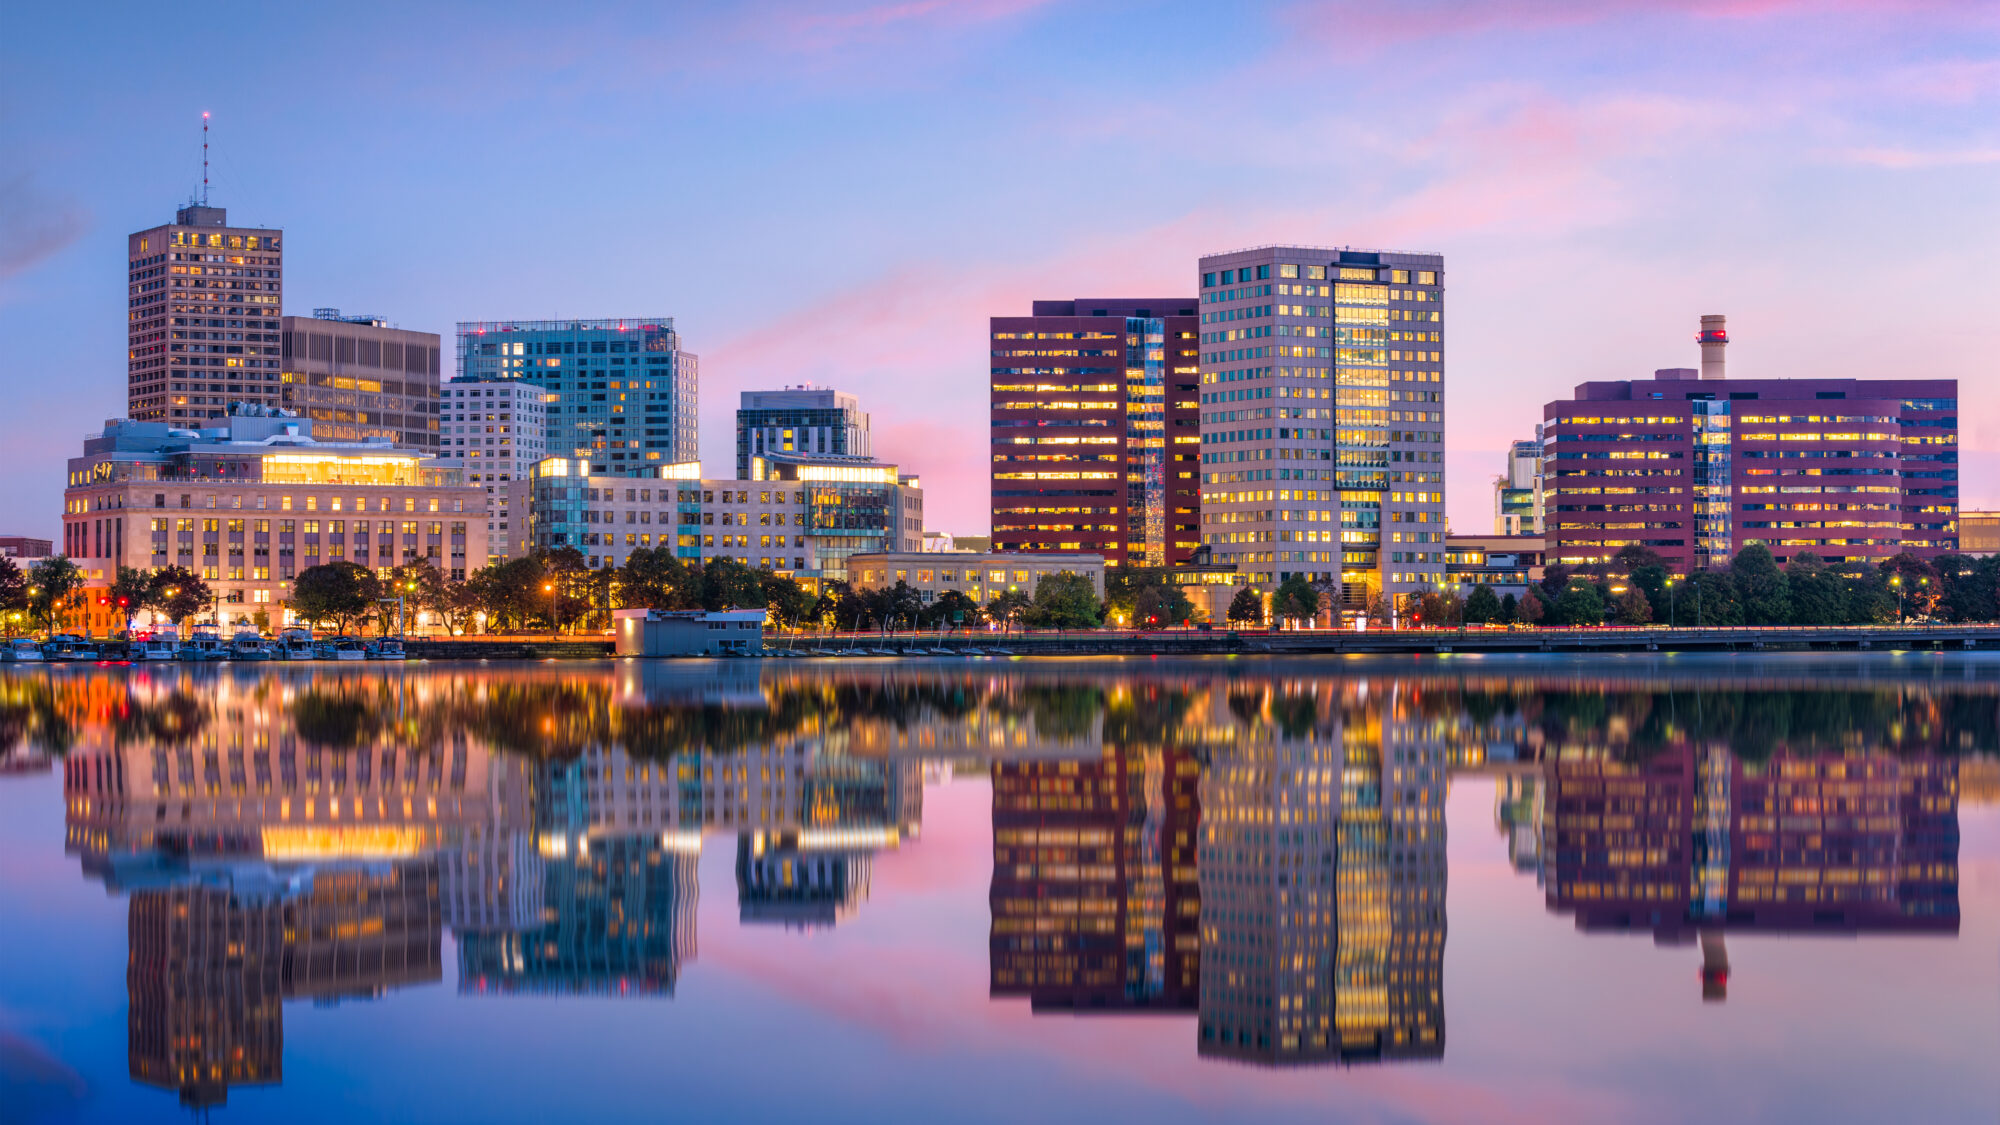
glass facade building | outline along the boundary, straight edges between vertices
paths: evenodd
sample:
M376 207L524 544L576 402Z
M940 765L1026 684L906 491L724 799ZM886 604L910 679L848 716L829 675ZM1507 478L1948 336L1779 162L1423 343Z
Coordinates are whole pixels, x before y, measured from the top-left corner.
M1267 246L1202 257L1200 332L1201 539L1218 563L1229 563L1266 588L1296 575L1326 586L1349 612L1362 609L1384 596L1398 603L1444 582L1444 468L1443 262L1441 255L1297 246Z
M736 478L750 479L753 458L773 454L867 457L871 454L869 415L859 409L858 396L834 390L805 386L774 391L743 392L736 416Z
M460 322L458 328L458 380L520 380L547 390L545 448L548 454L585 461L595 475L656 476L662 465L697 461L698 358L683 350L671 317L625 319Z

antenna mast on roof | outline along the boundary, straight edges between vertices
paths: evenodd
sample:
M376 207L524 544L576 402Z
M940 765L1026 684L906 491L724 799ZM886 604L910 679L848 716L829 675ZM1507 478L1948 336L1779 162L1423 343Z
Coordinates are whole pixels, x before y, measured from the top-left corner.
M202 115L202 178L201 205L207 207L209 197L209 112L204 111Z

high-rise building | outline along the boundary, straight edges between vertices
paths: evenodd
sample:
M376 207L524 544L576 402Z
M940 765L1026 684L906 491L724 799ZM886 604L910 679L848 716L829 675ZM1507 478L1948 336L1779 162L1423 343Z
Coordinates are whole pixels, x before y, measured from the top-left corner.
M524 555L528 548L527 514L510 511L510 482L527 479L535 463L547 456L546 392L540 385L508 379L489 380L455 380L440 389L442 443L438 464L463 471L466 485L485 489L489 561Z
M1035 301L1030 316L990 318L992 550L1049 551L1101 553L1109 563L1160 566L1185 562L1199 544L1198 434L1195 301L1185 298Z
M1264 246L1201 258L1200 401L1202 538L1218 563L1230 563L1266 589L1295 575L1339 590L1339 607L1356 612L1383 595L1399 601L1435 588L1445 580L1443 270L1441 255L1293 246Z
M1543 532L1542 425L1537 425L1535 439L1512 442L1507 453L1506 472L1494 480L1495 497L1493 534L1503 536L1536 535Z
M622 319L459 322L456 379L464 381L517 380L544 388L547 392L545 448L548 454L587 462L593 475L654 476L661 465L698 461L697 422L698 358L683 350L672 317Z
M281 369L278 405L311 419L321 440L360 441L382 438L406 449L434 455L439 449L438 423L440 338L437 334L392 328L378 316L342 316L337 308L319 308L312 317L282 317Z
M178 209L174 222L135 233L128 238L128 417L188 426L194 420L220 417L233 402L279 405L282 232L276 229L229 226L225 208L192 203Z
M1720 352L1727 339L1721 316L1702 318L1703 369L1659 369L1650 380L1581 383L1571 397L1544 406L1548 562L1573 566L1607 562L1628 546L1651 549L1678 573L1724 561L1750 542L1766 544L1781 562L1807 551L1830 563L1880 561L1906 551L1928 558L1958 550L1957 380L1946 379L1727 379Z
M736 478L750 479L752 459L768 453L870 457L869 415L860 410L857 395L807 385L778 391L742 392L736 419Z

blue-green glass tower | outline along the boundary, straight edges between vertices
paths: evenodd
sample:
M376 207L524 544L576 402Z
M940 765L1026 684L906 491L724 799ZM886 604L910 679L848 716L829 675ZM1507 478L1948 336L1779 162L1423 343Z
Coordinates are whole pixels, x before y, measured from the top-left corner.
M698 358L682 349L671 317L458 323L458 379L519 380L547 388L546 455L587 461L593 474L650 476L662 465L697 461Z

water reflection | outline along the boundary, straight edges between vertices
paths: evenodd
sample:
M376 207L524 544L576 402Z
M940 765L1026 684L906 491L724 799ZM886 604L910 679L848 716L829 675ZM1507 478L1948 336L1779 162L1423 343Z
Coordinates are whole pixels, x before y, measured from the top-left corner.
M198 1107L224 1104L230 1087L282 1081L285 1000L330 1004L443 981L444 931L455 937L457 991L493 1004L516 992L667 999L696 960L700 852L719 836L732 853L738 924L798 931L801 942L867 911L878 863L920 840L926 775L984 774L992 790L987 982L994 1004L1026 1003L1037 1017L1147 1013L1185 1021L1191 1056L1216 1063L1285 1066L1437 1060L1445 1056L1446 792L1455 777L1492 776L1496 851L1585 935L1625 931L1688 950L1706 999L1727 996L1729 933L1957 933L1959 798L2000 788L2000 682L1988 675L1859 678L1849 665L1806 666L1753 686L1660 664L1582 675L1570 664L1525 662L1514 668L1348 664L1037 664L812 668L735 663L683 666L39 670L0 677L0 759L21 770L60 758L69 848L87 877L128 898L129 1073Z

